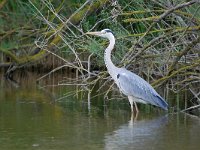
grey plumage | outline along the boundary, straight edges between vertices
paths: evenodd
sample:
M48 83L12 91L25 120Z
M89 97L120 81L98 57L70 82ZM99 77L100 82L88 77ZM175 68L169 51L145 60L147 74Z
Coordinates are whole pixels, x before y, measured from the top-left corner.
M137 111L138 111L137 107L136 102L147 104L151 104L159 107L167 111L168 105L164 99L158 94L150 84L143 79L137 75L129 71L124 68L119 68L114 65L111 60L111 52L114 47L115 43L115 39L113 34L111 30L109 29L105 29L99 32L87 32L86 34L96 35L102 37L109 39L110 42L108 46L105 51L104 56L105 63L109 73L114 80L115 82L118 86L120 90L123 94L127 95L130 103L132 112L133 112L133 103L135 104L136 110Z
M167 104L164 100L152 87L152 86L143 79L137 75L129 71L124 68L120 68L119 71L120 73L118 74L119 78L117 80L119 87L123 93L124 94L128 96L129 95L135 96L134 97L136 102L138 99L140 102L147 103L160 107L166 110L167 110L168 105Z

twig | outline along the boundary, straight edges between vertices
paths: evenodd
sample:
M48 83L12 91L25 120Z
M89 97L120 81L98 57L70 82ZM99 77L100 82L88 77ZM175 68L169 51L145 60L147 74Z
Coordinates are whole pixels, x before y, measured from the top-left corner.
M196 105L185 109L181 110L181 112L190 111L188 110L196 109L200 108L200 104L198 105Z
M173 72L169 75L163 77L157 80L152 83L152 86L160 86L158 85L162 84L176 75L181 72L187 69L189 69L193 68L197 66L199 66L200 63L200 59L196 61L195 60L194 64L188 65L189 66L184 66L176 71Z
M172 64L169 69L169 73L167 74L171 74L174 69L174 68L183 55L185 55L196 45L200 42L200 35L198 38L193 41L189 44L188 45L174 60Z
M144 51L140 50L139 50L136 55L132 56L133 55L129 53L134 49L135 49L136 45L140 43L145 36L149 33L156 23L157 23L167 16L173 12L178 9L180 9L193 4L197 2L196 0L192 0L192 1L181 4L171 8L163 13L164 14L160 15L160 17L156 19L155 20L149 27L145 33L138 39L137 44L134 44L130 49L130 50L124 58L127 57L127 60L134 59Z
M200 92L196 94L190 87L189 89L192 93L197 99L200 103L200 98L198 97L200 94Z

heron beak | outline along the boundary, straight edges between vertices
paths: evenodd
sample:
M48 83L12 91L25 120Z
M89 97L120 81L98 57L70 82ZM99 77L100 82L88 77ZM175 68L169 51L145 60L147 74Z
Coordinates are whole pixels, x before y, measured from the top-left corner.
M101 32L87 32L86 34L90 35L94 35L99 36L101 35Z

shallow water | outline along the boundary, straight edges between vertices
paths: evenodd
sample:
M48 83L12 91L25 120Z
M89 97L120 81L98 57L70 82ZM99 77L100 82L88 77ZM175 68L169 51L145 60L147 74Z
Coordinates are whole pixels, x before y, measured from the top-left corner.
M55 102L52 97L52 92L55 97L64 91L59 89L48 92L37 87L36 84L25 84L20 87L9 83L2 79L0 83L0 149L5 150L30 150L34 149L41 150L78 150L89 149L94 150L99 149L112 150L154 150L158 149L167 150L197 150L200 146L199 138L200 132L200 122L199 118L194 117L184 114L179 114L147 113L140 113L138 118L131 117L130 108L124 109L107 108L97 105L102 105L102 103L91 105L91 110L89 111L86 103L82 102L74 97L67 97ZM116 105L125 105L120 103L116 102ZM64 89L65 92L73 89Z

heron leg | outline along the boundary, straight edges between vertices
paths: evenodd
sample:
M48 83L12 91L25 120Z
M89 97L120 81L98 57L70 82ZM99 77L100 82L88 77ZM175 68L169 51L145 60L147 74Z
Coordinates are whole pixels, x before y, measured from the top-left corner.
M131 113L131 118L130 123L132 124L137 121L138 115L140 113L133 114L135 113Z
M137 104L134 100L135 110L136 108L136 114L138 114L139 110L137 106Z
M131 111L133 114L134 111L133 106L133 102L134 102L132 97L130 96L128 96L128 99L131 107Z
M129 102L131 106L131 110L133 114L134 113L133 104L133 102L135 107L136 113L137 115L139 111L139 110L137 106L137 103L135 102L133 97L132 96L128 96Z

